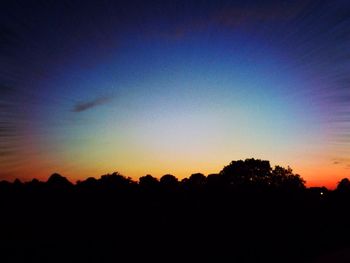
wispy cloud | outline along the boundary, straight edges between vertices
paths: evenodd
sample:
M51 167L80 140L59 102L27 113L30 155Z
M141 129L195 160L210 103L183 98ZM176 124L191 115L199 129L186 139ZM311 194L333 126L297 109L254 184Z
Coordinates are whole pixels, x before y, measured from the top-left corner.
M336 158L334 159L333 160L333 164L336 165L340 165L346 168L346 169L350 169L350 158Z
M90 101L84 102L80 102L74 105L72 112L82 112L87 110L98 106L103 105L110 102L113 99L109 97L101 97Z

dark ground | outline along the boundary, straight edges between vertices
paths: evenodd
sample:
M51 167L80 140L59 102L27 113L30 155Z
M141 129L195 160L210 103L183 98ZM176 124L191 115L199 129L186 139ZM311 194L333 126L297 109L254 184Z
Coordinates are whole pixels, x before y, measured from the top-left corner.
M133 262L137 261L156 262L205 262L349 262L350 249L350 191L339 188L333 192L323 188L307 188L303 187L291 188L273 187L257 183L245 185L231 184L217 178L224 178L222 174L205 177L201 175L193 176L180 182L170 176L159 181L151 177L145 177L138 183L117 174L107 175L98 180L92 178L74 185L56 173L45 183L34 181L27 183L0 183L0 205L1 245L0 262Z

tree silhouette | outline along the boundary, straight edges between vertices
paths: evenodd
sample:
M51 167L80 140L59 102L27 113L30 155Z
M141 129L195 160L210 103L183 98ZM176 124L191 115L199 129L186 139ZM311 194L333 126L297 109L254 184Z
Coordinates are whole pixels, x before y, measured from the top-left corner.
M201 173L194 173L196 174L192 174L189 178L184 178L181 182L185 189L193 191L199 190L204 188L207 182L207 178Z
M153 177L153 176L148 174L148 175L140 177L139 180L139 185L144 188L151 189L155 189L159 184L159 182L157 178Z
M115 172L111 174L102 175L99 181L99 183L103 188L110 189L126 189L135 183L130 177L126 177L117 172Z
M257 159L252 158L252 159L241 160L237 161L232 161L229 165L224 167L220 174L222 177L225 184L243 186L268 186L281 187L291 189L300 189L305 187L305 181L298 174L294 174L291 168L289 166L287 169L280 166L276 166L273 170L271 166L269 161Z
M225 183L235 185L244 185L263 184L267 183L271 178L271 173L272 169L270 165L269 161L265 161L258 159L251 158L253 159L247 159L243 161L241 160L237 161L233 161L228 165L224 167L220 173L225 182Z
M90 177L85 180L83 181L77 181L77 186L90 188L92 187L96 187L97 183L97 179L93 177Z
M206 182L206 177L201 173L194 173L196 174L192 174L189 178L188 182L192 185L204 185Z
M68 179L64 177L57 173L53 173L49 178L47 182L47 184L49 187L57 189L57 190L62 189L66 189L72 187L73 185Z
M298 189L304 189L305 187L305 180L301 178L299 174L294 174L292 169L289 166L287 169L280 166L275 166L275 167L272 172L271 175L269 183L274 186L277 187L281 187L285 189L293 190Z
M350 180L347 178L343 178L338 184L336 189L338 192L347 193L347 192L350 193Z
M165 187L173 188L178 186L178 180L175 176L170 174L165 174L167 175L163 175L160 179L160 184Z

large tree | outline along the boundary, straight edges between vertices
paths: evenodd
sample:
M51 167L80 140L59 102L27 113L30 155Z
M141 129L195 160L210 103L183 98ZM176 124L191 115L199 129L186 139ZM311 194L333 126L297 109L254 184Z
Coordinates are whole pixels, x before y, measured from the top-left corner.
M281 187L294 189L299 188L304 188L305 181L298 174L294 174L291 168L289 166L287 169L280 166L276 166L273 170L269 161L257 159L252 158L252 159L233 161L228 165L224 167L220 173L221 178L226 184L235 185L261 185L275 187Z

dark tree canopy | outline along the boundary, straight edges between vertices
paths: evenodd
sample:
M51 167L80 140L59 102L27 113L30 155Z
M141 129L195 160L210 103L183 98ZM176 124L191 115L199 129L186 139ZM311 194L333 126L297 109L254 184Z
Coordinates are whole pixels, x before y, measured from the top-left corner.
M167 175L163 175L160 179L160 183L165 186L174 187L178 185L178 180L175 176L170 174L165 174Z
M340 192L349 192L350 194L350 180L347 178L343 178L338 184L336 190Z
M65 177L64 177L57 173L53 173L49 178L47 182L48 185L57 188L67 188L72 186L73 184Z
M151 175L148 174L148 175L140 177L139 180L139 185L144 188L151 189L157 187L159 184L159 180Z
M280 187L289 187L294 189L299 188L304 188L305 181L298 174L294 174L291 168L289 166L287 169L280 166L276 166L273 170L269 161L257 159L252 158L252 159L241 160L237 161L233 161L228 165L224 167L220 174L225 183L233 185L260 185Z
M285 168L280 166L276 166L272 168L269 161L251 158L251 159L233 161L222 169L218 174L210 174L207 176L201 173L195 173L180 181L174 175L166 174L159 179L148 174L139 178L138 182L117 172L103 175L98 179L91 177L77 182L76 187L80 189L92 190L103 189L107 190L126 189L138 187L152 191L162 188L170 190L183 188L190 189L200 189L209 188L214 189L241 188L250 187L277 188L285 190L305 189L305 181L289 167ZM35 187L39 187L46 185L54 189L71 189L74 185L68 179L57 173L53 173L49 178L46 183L34 179L30 182L24 183L17 179L14 181L13 186L19 188L25 185ZM338 185L337 191L350 191L350 183L349 179L345 178ZM1 185L6 185L5 180Z
M126 177L117 172L115 172L111 174L102 175L100 180L101 184L108 186L121 187L126 187L134 183L132 179L130 177Z

